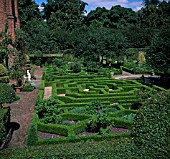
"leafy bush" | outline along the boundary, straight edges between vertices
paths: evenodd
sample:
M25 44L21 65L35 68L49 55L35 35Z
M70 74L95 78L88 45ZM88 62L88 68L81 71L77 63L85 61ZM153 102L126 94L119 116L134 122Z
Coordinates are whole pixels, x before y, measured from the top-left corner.
M6 103L10 103L16 100L17 98L17 97L13 89L10 85L6 84L0 83L0 106L2 106L2 104Z
M96 62L95 62L90 61L86 63L87 71L88 72L98 72L99 67L100 69L100 63Z
M52 63L58 67L62 66L63 64L63 60L62 60L58 58L54 58L52 61Z
M42 119L43 122L46 123L56 123L61 121L61 120L59 116L57 116L60 112L61 110L56 107L55 104L58 104L58 102L56 98L52 97L50 97L50 98L46 100L42 99L40 99L38 98L36 102L37 107L36 110L37 108L39 118Z
M86 113L89 114L99 114L103 108L104 107L101 103L101 102L97 100L92 100L94 101L91 101L88 105L86 109Z
M99 134L108 133L109 131L109 127L107 127L112 125L112 122L109 117L109 113L106 108L106 107L101 104L100 101L95 100L93 101L87 106L86 111L89 114L93 114L93 116L89 121L87 126L87 130L89 131L93 131L99 133Z
M110 132L110 128L112 125L113 124L110 118L109 117L109 113L108 115L105 111L101 111L99 114L95 115L93 115L93 116L89 121L87 125L87 131L99 133L97 134L103 134L108 133Z
M145 63L146 59L145 61L145 52L140 51L138 56L138 60L139 64L141 64Z
M170 137L169 139L170 133L170 117L169 119L170 111L170 91L162 91L164 92L159 92L155 94L155 92L147 93L142 96L142 100L143 104L139 110L134 120L133 126L132 129L132 135L134 142L138 148L139 149L139 153L144 159L147 155L147 158L170 158L169 153L170 155L169 149Z
M74 63L74 65L72 67L74 73L77 73L81 71L81 65L78 63Z
M75 108L69 111L69 113L83 114L87 113L86 112L86 108L82 107L75 107Z
M25 87L20 90L22 91L29 92L34 90L34 86L33 86L29 84L30 85L23 86Z
M7 75L8 72L6 68L1 64L0 65L0 77L3 76Z
M49 115L47 112L44 116L44 118L40 121L42 121L46 124L49 123L60 124L62 121L62 117L61 116L57 116L57 114L55 113L51 113L51 111ZM50 110L55 110L53 108Z

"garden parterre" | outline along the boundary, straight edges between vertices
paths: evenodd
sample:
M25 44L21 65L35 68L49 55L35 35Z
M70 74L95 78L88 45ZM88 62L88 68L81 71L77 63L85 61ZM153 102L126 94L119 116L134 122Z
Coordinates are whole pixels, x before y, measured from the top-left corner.
M46 143L54 143L73 142L92 139L95 140L101 140L106 138L127 137L130 135L129 130L123 133L113 134L109 131L111 127L130 129L132 121L135 116L139 104L139 100L136 94L140 90L151 90L155 89L142 84L134 80L118 80L110 78L110 74L111 70L104 71L99 73L89 73L81 71L80 73L73 73L69 70L62 73L55 68L51 67L45 68L45 70L39 92L37 101L37 104L28 136L27 141L27 145L40 145ZM44 87L52 87L52 97L46 100L43 100L44 94ZM58 136L54 136L47 138L39 138L37 134L41 132L60 135ZM79 135L83 132L93 132L92 135L87 134L85 135Z

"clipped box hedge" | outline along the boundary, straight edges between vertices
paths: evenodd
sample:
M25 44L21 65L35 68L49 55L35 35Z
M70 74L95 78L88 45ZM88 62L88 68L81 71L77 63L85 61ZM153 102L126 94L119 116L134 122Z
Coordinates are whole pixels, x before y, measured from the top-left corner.
M68 127L64 125L54 124L52 124L48 123L50 124L45 124L41 122L38 122L38 130L43 132L57 134L65 136L68 136Z
M44 95L44 90L39 90L38 94L38 98L43 99Z
M44 90L45 86L45 80L43 80L41 81L40 90Z
M61 116L63 120L81 120L79 121L83 120L88 119L92 116L91 115L85 114L76 114L68 113L64 113L59 116Z
M28 134L26 142L28 146L32 146L35 145L38 140L38 131L37 127L38 119L38 114L37 116L36 112L35 110L32 120Z
M125 120L118 118L114 118L110 119L112 120L116 128L117 127L130 129L132 125L133 121Z
M130 137L130 133L121 133L119 134L112 134L102 135L86 136L74 136L73 138L73 136L65 138L46 138L38 140L39 141L35 144L37 145L52 144L67 143L71 142L71 143L75 142L79 142L91 140L99 141L108 139L113 138L117 139L119 138Z

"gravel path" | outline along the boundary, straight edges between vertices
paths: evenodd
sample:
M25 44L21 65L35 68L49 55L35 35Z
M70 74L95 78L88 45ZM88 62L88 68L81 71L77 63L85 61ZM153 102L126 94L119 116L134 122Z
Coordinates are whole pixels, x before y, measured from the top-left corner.
M43 72L43 68L37 68L34 73L36 78L37 79L32 81L36 84L37 88L31 92L21 92L16 94L19 96L20 96L20 100L17 101L10 104L11 112L11 122L14 123L12 122L19 124L19 129L15 130L13 133L12 138L8 146L8 148L25 147L26 145L26 139L29 129L33 114L34 108L40 85Z
M112 78L117 79L140 79L142 76L142 74L133 74L123 71L122 75L113 75ZM145 77L149 77L151 75L144 74Z

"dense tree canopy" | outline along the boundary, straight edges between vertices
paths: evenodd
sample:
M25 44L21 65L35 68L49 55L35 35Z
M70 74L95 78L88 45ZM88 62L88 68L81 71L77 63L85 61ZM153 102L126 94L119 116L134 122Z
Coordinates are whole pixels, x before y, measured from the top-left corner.
M170 29L169 25L165 25L161 28L160 28L154 36L151 43L150 49L148 53L148 60L152 67L156 72L160 72L167 73L167 72L170 67Z
M169 49L168 45L169 35L170 13L170 1L148 0L143 0L143 8L137 12L136 12L129 8L120 7L120 5L114 6L109 9L99 7L92 11L86 15L85 7L87 4L80 0L47 0L47 2L41 4L44 8L43 13L38 9L38 5L32 0L23 1L19 0L19 11L21 23L21 29L25 32L26 40L25 44L28 51L31 53L38 51L42 53L57 53L59 50L72 49L72 53L77 56L85 57L93 61L100 56L114 57L118 59L125 54L124 50L129 47L132 48L150 48L150 50L147 54L147 61L155 70L160 71L167 72L168 63Z
M25 26L26 24L27 26L27 22L30 21L35 18L37 19L41 18L41 15L42 17L40 10L39 12L38 5L32 0L18 0L18 5L19 17L21 25L21 28Z
M60 0L53 0L49 1L46 2L48 2L47 4L43 3L42 5L44 8L44 17L47 21L47 22L52 29L57 28L55 27L66 30L71 30L77 27L81 26L83 18L85 11L85 5L87 4L80 0L79 1L75 0L66 0L68 1Z
M92 11L87 15L86 22L87 25L90 25L97 22L96 21L99 23L100 22L102 26L110 28L123 28L129 26L136 25L134 26L138 25L139 20L137 14L129 8L125 8L120 6L121 5L118 5L113 7L109 10L107 10L107 9L103 7L103 8L98 7L97 9Z
M84 27L76 29L72 34L73 48L75 55L82 56L84 56L89 59L95 60L97 58L95 57L103 56L112 57L116 56L119 57L124 49L128 47L128 42L127 40L119 30L114 30L103 27L99 27L91 26L90 27L84 26Z

